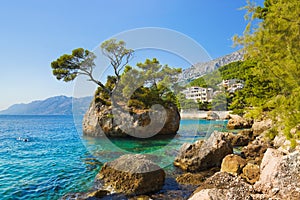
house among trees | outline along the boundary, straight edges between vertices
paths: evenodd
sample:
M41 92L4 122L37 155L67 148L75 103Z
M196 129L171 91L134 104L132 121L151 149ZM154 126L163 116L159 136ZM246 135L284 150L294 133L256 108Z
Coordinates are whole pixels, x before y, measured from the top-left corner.
M225 80L221 80L223 81L219 84L217 85L221 88L222 87L226 89L229 93L235 93L236 91L244 88L244 81L239 79L229 79Z
M186 99L190 99L195 100L195 102L199 101L204 102L211 102L213 95L213 89L211 88L206 88L193 86L193 87L186 88L186 89L181 92L184 94L185 94Z

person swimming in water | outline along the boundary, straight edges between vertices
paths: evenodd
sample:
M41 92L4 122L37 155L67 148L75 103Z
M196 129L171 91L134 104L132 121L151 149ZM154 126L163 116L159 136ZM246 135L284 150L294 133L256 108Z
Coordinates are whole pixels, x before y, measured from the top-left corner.
M17 140L25 142L29 142L29 139L28 138L24 138L18 137Z

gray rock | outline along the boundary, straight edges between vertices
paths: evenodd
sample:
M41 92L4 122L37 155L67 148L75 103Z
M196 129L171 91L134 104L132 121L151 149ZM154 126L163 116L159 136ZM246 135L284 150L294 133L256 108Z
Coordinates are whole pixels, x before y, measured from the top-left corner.
M206 180L194 193L189 199L190 200L219 200L230 199L241 200L252 199L251 197L251 193L253 190L252 186L243 181L240 177L237 177L225 172L219 172L214 175Z
M217 113L212 111L209 111L208 110L206 119L209 120L216 120L220 119L220 117Z
M116 192L121 193L128 195L139 195L157 191L161 189L164 183L165 178L165 174L164 170L157 165L151 161L147 159L145 155L136 155L128 154L130 155L125 155L111 162L105 163L101 170L98 174L96 178L97 181L102 181L105 187L104 188L112 192Z
M184 144L181 149L177 157L175 158L174 165L186 171L193 172L202 171L214 167L220 167L223 159L227 155L233 153L233 149L231 145L230 141L228 141L224 133L215 131L211 135L207 140L203 141L198 141L193 144Z
M230 129L240 129L251 128L251 127L253 123L253 121L251 120L246 119L238 115L232 115L230 120L228 121L227 128Z
M260 121L255 121L252 126L253 135L256 136L260 135L260 134L269 129L272 128L272 121L271 119L268 119Z
M158 108L160 109L141 110L134 112L131 110L126 110L118 108L111 106L103 105L100 103L96 104L93 99L90 107L86 113L83 120L83 133L86 135L93 136L124 137L131 136L141 138L148 138L156 135L176 134L179 128L180 122L180 115L176 106L172 104L164 108L162 106Z
M297 200L300 199L300 152L296 151L287 155L283 155L279 150L269 148L266 152L263 158L260 168L260 176L259 181L255 183L254 187L256 191L266 194L273 198Z
M242 148L242 153L246 158L249 162L249 160L253 160L255 163L256 164L260 164L265 152L266 152L267 148L269 148L271 145L269 141L264 137L262 136L258 136L251 142L246 146Z

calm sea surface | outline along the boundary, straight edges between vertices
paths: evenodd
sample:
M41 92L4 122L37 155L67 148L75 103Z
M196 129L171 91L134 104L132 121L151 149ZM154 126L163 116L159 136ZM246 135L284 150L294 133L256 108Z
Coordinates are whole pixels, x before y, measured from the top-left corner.
M138 153L149 154L154 161L162 167L172 170L172 162L180 146L185 142L191 142L208 136L206 135L214 130L225 130L226 121L186 120L182 120L179 133L174 137L149 139L145 140L123 139L98 139L82 136L80 123L75 127L73 116L0 116L0 200L17 199L58 199L65 194L71 192L75 192L86 191L92 186L95 175L99 170L103 162L109 161L127 153ZM21 141L20 139L28 138L28 142ZM81 118L76 118L77 123L81 121Z

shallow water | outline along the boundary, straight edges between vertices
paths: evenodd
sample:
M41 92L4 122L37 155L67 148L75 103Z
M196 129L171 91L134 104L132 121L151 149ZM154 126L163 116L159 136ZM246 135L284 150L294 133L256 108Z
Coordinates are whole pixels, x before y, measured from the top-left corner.
M174 137L163 137L144 140L124 139L118 139L106 140L98 138L82 137L80 126L78 126L78 133L75 127L74 121L72 116L0 116L0 200L17 199L58 199L66 193L73 192L86 191L92 186L94 178L100 167L103 162L109 161L127 153L140 153L149 154L153 160L161 166L166 168L168 172L172 173L172 162L180 146L185 142L192 142L200 138L205 138L206 134L214 130L224 130L225 121L187 120L182 120L179 133ZM28 143L17 139L20 138L28 138Z

